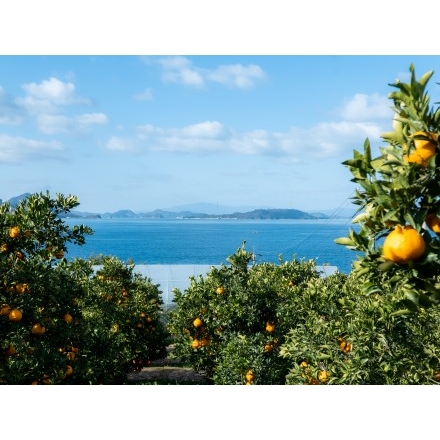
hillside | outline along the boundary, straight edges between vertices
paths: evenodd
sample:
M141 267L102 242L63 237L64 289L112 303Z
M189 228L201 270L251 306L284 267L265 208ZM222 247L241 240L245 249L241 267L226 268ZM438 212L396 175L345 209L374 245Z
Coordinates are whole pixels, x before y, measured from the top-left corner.
M63 217L82 218L114 218L127 219L131 218L162 219L243 219L271 220L294 219L304 219L309 220L330 218L326 214L319 212L310 213L295 209L254 209L250 211L243 212L223 213L218 214L199 212L193 212L189 210L175 211L158 209L148 212L137 213L128 209L120 210L113 212L97 213L85 212L74 210L67 215L63 215ZM7 200L14 208L20 200L28 197L31 193L25 193Z

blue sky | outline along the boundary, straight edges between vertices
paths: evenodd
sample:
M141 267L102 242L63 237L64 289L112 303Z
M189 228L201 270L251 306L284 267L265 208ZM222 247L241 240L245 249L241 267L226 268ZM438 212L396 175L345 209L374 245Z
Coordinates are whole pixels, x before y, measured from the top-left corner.
M307 211L335 209L347 202L354 190L349 171L340 163L352 156L353 149L361 149L366 137L370 138L378 153L381 133L390 129L393 115L387 94L394 89L388 85L396 79L407 80L409 64L414 63L418 76L429 70L435 70L431 85L433 105L439 93L440 57L430 56L268 55L264 56L184 55L149 56L127 55L44 55L2 55L0 60L0 198L5 200L20 193L46 191L77 195L81 203L79 210L101 212L129 209L140 212L202 202L231 206L293 208Z

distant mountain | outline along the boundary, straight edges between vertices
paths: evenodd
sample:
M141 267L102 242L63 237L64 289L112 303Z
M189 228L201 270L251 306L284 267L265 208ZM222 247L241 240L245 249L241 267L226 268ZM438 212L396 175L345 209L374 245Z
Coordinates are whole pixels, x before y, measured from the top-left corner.
M293 209L258 209L248 212L235 212L231 214L223 214L219 216L215 215L205 215L204 218L221 218L226 219L230 218L237 219L259 219L263 220L268 219L316 219L327 218L327 216L322 215L318 217L299 210ZM193 216L188 218L194 218Z
M264 206L234 206L234 207L222 205L211 203L196 203L192 204L189 204L171 207L172 208L166 208L165 211L179 213L186 212L201 213L213 215L217 215L230 214L236 212L247 212L256 209L270 209L270 207Z
M119 210L114 212L96 213L86 212L73 210L67 214L63 214L62 217L83 218L119 218L123 219L136 218L163 219L174 219L178 218L187 219L208 219L213 218L236 219L306 219L351 218L356 211L356 208L349 208L333 210L323 210L319 212L306 212L295 209L256 208L242 207L243 209L210 203L198 203L194 204L177 206L166 209L159 209L149 212L137 213L129 209ZM23 199L31 195L30 193L24 193L18 196L13 197L7 201L14 207Z
M26 198L32 194L28 193L24 193L20 195L11 198L6 202L10 203L11 207L14 208L17 206L20 201Z

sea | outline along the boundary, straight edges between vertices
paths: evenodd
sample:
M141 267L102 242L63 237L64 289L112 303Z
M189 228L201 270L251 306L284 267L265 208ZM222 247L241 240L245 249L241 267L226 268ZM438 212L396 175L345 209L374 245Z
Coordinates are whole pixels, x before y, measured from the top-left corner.
M334 240L339 237L347 236L350 229L356 229L349 219L281 220L200 219L86 218L65 218L65 223L69 226L84 224L93 230L93 235L86 235L86 244L81 246L69 243L65 255L68 260L79 258L87 259L92 257L107 256L117 257L124 262L133 262L139 265L175 265L190 264L215 265L228 264L227 258L244 244L244 248L254 254L254 263L289 261L293 259L307 261L313 259L318 266L325 265L336 266L340 273L349 273L359 253L336 244Z

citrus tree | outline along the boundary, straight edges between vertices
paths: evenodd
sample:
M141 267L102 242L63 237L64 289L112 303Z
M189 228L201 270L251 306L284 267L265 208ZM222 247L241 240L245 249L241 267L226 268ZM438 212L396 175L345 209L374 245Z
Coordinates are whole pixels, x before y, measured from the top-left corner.
M169 341L161 306L162 302L160 289L150 280L133 273L133 266L124 264L116 258L103 258L101 268L96 272L90 261L78 259L67 261L65 254L68 241L80 245L85 242L85 237L93 231L84 225L68 227L61 217L79 204L75 196L58 195L53 199L48 193L33 194L20 202L14 209L7 203L0 206L0 384L67 384L124 383L127 372L139 369L150 361L164 356Z
M440 266L440 181L438 177L440 162L438 135L440 128L440 108L431 106L426 87L434 72L428 71L417 81L414 66L410 65L410 81L406 83L398 81L389 85L396 89L388 95L394 108L393 130L382 134L385 145L380 148L380 155L373 157L369 140L365 140L363 154L355 149L353 158L343 162L353 175L352 181L358 185L353 201L359 208L358 214L352 221L359 224L360 232L350 231L348 237L337 238L336 242L363 254L354 263L353 271L362 284L365 292L384 292L382 285L390 286L387 294L392 296L397 313L407 314L418 311L422 307L430 307L440 303L440 286L439 282Z
M82 225L71 228L65 225L59 217L60 213L67 213L79 204L77 198L73 196L66 197L59 194L53 200L48 193L44 194L33 194L20 202L14 209L7 203L0 204L0 380L6 384L59 383L66 381L73 372L71 361L63 352L63 347L72 346L72 342L78 338L79 329L76 324L80 313L76 299L82 296L81 284L71 282L71 277L62 263L67 242L72 242L80 245L84 243L86 235L92 233L91 229Z
M150 280L133 271L134 265L125 264L115 257L104 257L101 266L89 276L84 287L85 293L79 303L82 319L81 323L82 329L80 344L81 348L77 361L77 374L70 379L72 383L98 384L96 383L110 384L125 383L127 372L138 371L152 360L165 357L169 337L163 315L161 293L158 286ZM76 260L76 264L84 268L85 261ZM79 272L80 268L76 267L75 273Z
M191 277L189 286L183 293L176 288L174 300L177 306L170 311L169 326L175 345L174 353L198 371L204 371L209 379L216 384L283 384L288 371L289 361L279 356L279 348L287 332L294 324L286 313L285 305L307 284L308 280L319 277L314 261L306 262L295 260L277 263L251 264L252 253L246 251L244 242L242 247L227 259L229 265L223 265L219 268L212 267L206 276Z
M381 292L368 293L364 292L355 274L336 274L323 279L311 280L299 294L299 298L286 306L290 308L289 315L296 315L296 325L289 330L280 349L280 355L291 361L289 372L286 377L286 384L328 385L337 384L351 385L416 384L440 384L440 348L438 341L440 334L439 322L440 318L440 308L421 308L418 314L404 315L396 315L391 282L384 282Z

